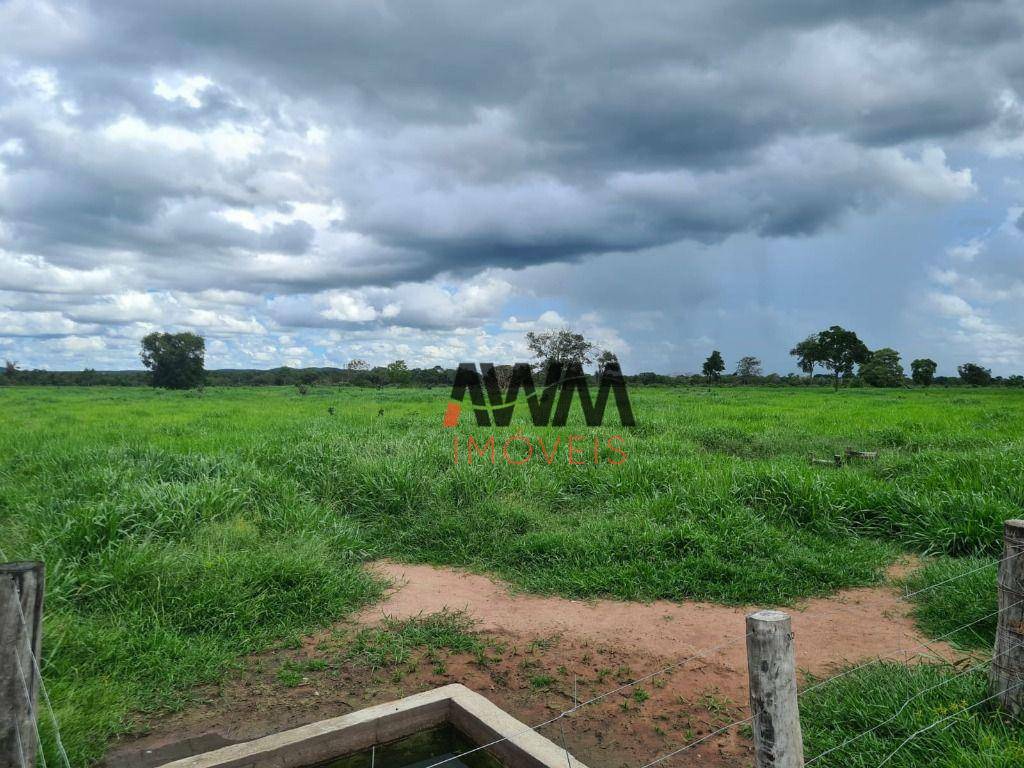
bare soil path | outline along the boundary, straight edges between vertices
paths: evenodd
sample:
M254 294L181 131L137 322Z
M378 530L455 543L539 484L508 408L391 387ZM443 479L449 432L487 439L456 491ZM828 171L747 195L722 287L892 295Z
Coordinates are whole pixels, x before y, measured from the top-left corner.
M374 566L395 585L384 601L359 615L358 621L371 622L384 615L402 619L447 608L465 611L479 621L482 631L522 637L544 637L556 634L572 639L668 659L685 657L709 647L744 637L744 615L762 606L732 607L710 603L658 601L643 603L608 600L581 601L514 593L507 585L484 576L447 568L380 562ZM844 664L878 656L895 659L906 658L901 649L915 649L922 636L917 632L907 603L901 600L897 591L884 587L845 590L827 598L809 600L790 608L798 651L798 667L819 677ZM743 675L728 674L729 691L745 694L745 644L739 642L703 658ZM940 643L931 647L957 655Z
M562 738L577 757L594 768L636 767L745 715L747 691L743 616L755 607L731 607L707 603L659 601L644 603L603 600L583 601L515 593L501 581L448 568L381 562L372 565L394 583L385 600L347 622L304 640L300 646L263 653L223 684L203 691L198 705L154 723L149 732L123 741L108 756L108 766L153 765L221 743L245 740L450 682L461 682L485 695L526 723L539 723L572 706L574 689L580 702L710 648L714 649L651 681L608 697L547 729L545 735L560 743ZM925 651L952 660L962 655L943 643L930 643L926 650L910 616L910 607L890 586L847 590L790 607L801 671L823 677L844 666L874 658L904 659ZM338 661L339 650L353 631L377 623L382 617L407 618L448 609L462 610L478 621L480 630L501 643L504 650L486 666L469 657L426 658L396 671L366 671ZM673 766L740 766L750 764L749 743L742 729L733 728L667 763ZM285 664L308 666L300 685L282 686L278 672Z

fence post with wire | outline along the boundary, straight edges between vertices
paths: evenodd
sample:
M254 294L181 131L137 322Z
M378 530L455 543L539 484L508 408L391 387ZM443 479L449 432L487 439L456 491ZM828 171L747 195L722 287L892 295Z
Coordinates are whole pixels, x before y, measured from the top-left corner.
M755 755L754 768L803 768L803 743L799 717L794 638L789 615L781 611L763 610L746 616L750 711L753 718L752 727Z
M1016 717L1024 715L1024 639L1024 520L1006 520L1004 527L1004 548L997 575L998 601L999 609L994 654L989 673L989 691L999 708Z
M34 767L38 744L36 714L36 704L39 684L33 660L39 657L41 642L41 624L44 588L44 564L39 562L0 563L0 765Z

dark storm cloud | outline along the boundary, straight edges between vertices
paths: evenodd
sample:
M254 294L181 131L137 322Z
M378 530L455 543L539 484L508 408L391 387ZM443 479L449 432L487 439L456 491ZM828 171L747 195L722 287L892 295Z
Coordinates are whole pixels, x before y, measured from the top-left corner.
M333 136L322 152L335 155L329 178L318 179L323 190L350 207L352 229L394 247L420 249L436 258L438 271L464 265L535 263L608 250L644 248L682 238L713 239L746 229L773 235L809 233L874 200L885 176L837 184L827 196L744 206L723 214L682 194L676 204L638 210L636 199L609 193L609 179L616 173L675 170L724 173L738 168L802 196L789 171L773 179L760 167L764 148L792 137L842 137L851 148L894 146L916 139L961 134L993 121L996 87L974 47L935 39L944 15L963 16L953 3L799 3L767 13L755 4L518 4L484 8L474 3L415 4L133 3L92 4L64 15L75 28L69 43L47 49L35 38L13 46L20 62L54 67L60 88L79 107L71 125L101 126L128 114L150 124L200 132L227 121L300 133L313 124L373 134L365 155L351 157ZM5 205L17 245L49 255L47 244L149 249L175 237L202 247L274 248L273 236L253 243L236 227L159 228L167 201L203 196L226 205L273 204L276 189L261 188L255 177L274 162L284 171L308 172L301 161L272 147L230 171L206 167L199 153L184 162L139 154L117 168L64 152L43 149L37 115L16 112L3 120L28 146L22 174L14 163L12 188L33 206ZM438 125L472 126L488 108L507 115L501 129L475 144L453 135L453 153L464 152L477 167L467 170L429 145L401 144L408 129ZM153 79L178 72L200 72L212 81L192 98L154 98ZM498 223L523 194L536 194L536 208L555 207L563 221L520 226ZM435 219L464 218L449 234L407 210L411 206ZM984 17L1012 26L1009 12L987 3ZM528 150L511 162L501 158L506 146L517 143ZM475 177L494 165L503 171L485 187ZM493 204L468 206L465 197L493 200ZM733 206L743 191L724 189Z
M818 235L853 217L909 201L943 204L973 196L977 187L954 149L1012 153L1024 116L1019 97L1024 77L1024 11L1014 2L666 2L382 3L141 1L44 3L15 0L0 8L0 254L20 283L46 278L67 286L87 277L99 297L132 288L192 293L207 289L306 295L322 290L391 286L448 275L464 281L488 267L522 268L689 243L715 244L736 236L779 238ZM382 305L346 321L429 323L421 312L383 312ZM151 311L139 300L131 317Z

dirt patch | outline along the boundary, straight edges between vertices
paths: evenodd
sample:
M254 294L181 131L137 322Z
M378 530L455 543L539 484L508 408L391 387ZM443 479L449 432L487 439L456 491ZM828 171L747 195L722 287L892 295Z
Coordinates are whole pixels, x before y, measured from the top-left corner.
M500 581L451 569L383 562L373 566L395 583L383 602L332 629L249 660L244 669L219 686L203 689L196 705L154 724L150 732L123 741L108 757L108 765L160 764L168 754L200 736L241 741L456 681L482 693L525 723L538 724L573 706L637 678L700 654L663 674L609 696L547 727L543 733L594 768L640 765L746 715L745 615L753 608L660 601L645 604L607 600L581 601L516 594ZM791 608L801 673L824 676L842 666L877 657L903 660L923 650L907 606L892 588L847 589L827 599L813 599ZM346 661L344 652L354 633L386 616L402 619L446 609L464 610L498 646L486 655L420 653L405 663L370 670ZM735 727L672 759L672 766L742 766L750 763L749 729ZM930 643L931 652L952 660L961 655L942 643Z
M657 601L642 603L607 600L580 601L513 593L507 585L483 576L445 568L384 562L374 566L395 585L383 602L357 616L357 620L369 623L382 616L405 618L446 608L463 610L478 620L483 631L519 637L542 637L554 634L660 658L680 658L736 639L731 646L708 654L704 659L744 673L728 675L728 691L745 696L745 615L760 606L732 607L710 603ZM910 605L899 598L899 593L887 587L844 590L828 598L808 600L791 608L800 669L819 676L845 664L877 656L900 659L922 639L910 615ZM934 650L954 651L938 643Z

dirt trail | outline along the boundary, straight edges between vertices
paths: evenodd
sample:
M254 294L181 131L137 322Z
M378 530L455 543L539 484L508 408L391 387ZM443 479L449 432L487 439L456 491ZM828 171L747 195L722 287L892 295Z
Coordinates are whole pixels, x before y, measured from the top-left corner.
M446 608L463 610L479 621L481 630L523 637L541 637L557 634L580 641L670 659L688 656L706 648L737 640L733 645L702 657L709 663L727 668L729 677L721 679L721 688L745 695L744 618L754 607L730 607L711 603L659 601L644 603L604 600L583 601L514 593L506 584L478 575L447 568L379 562L374 567L395 584L385 600L359 615L358 620L370 623L385 615L401 619ZM910 616L911 606L889 587L847 589L827 598L811 599L787 609L792 615L800 670L821 676L837 667L875 657L906 660L908 653L926 651L917 644L923 639ZM951 659L961 655L942 643L930 643L931 649Z
M514 593L506 583L449 568L379 562L371 566L395 583L383 602L332 628L304 639L300 646L285 647L249 658L245 669L219 685L199 691L199 704L145 726L148 731L123 740L108 757L109 768L152 766L223 743L245 740L458 681L482 693L525 723L542 723L572 705L611 690L710 647L723 646L636 687L626 688L578 711L543 732L593 768L630 768L747 716L744 616L751 609L694 602L656 601L648 604L607 600L582 601ZM800 670L822 676L848 664L879 657L903 660L923 649L906 604L891 587L844 590L829 598L810 600L791 608ZM397 668L369 670L346 661L345 651L352 634L389 616L401 619L446 609L465 610L499 646L485 664L470 655L421 656ZM739 728L731 728L672 760L672 768L748 766L751 758L749 741ZM281 670L303 669L300 683L282 684ZM942 643L929 643L932 651L953 660L960 655Z

